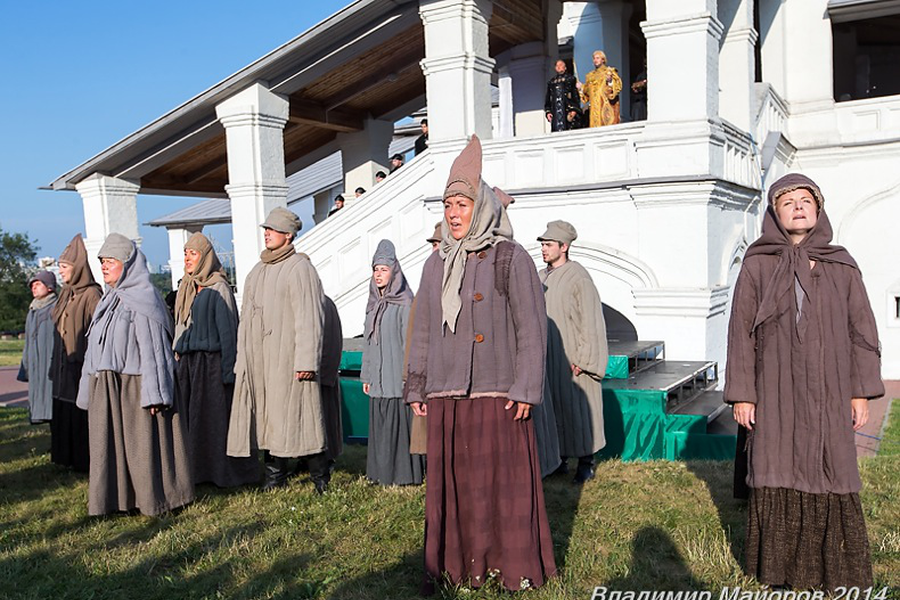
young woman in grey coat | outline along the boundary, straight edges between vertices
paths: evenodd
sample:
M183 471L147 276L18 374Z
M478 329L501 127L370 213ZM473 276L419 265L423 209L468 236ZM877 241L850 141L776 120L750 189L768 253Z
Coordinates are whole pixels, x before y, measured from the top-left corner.
M25 342L18 380L28 382L28 401L30 422L34 424L50 421L52 417L52 385L49 375L50 365L53 347L54 327L51 315L57 301L55 276L47 271L39 271L28 283L34 297L26 317L25 332Z
M151 283L145 257L128 238L116 233L109 235L99 252L104 280L108 287L96 309L88 334L86 355L79 387L77 405L88 412L91 463L89 472L88 513L94 515L137 509L148 515L155 515L190 503L195 498L183 418L175 405L174 358L172 347L173 325L165 304Z
M406 336L413 295L403 274L393 244L388 240L382 240L377 247L372 263L373 275L370 285L364 336L363 362L361 376L365 393L370 396L370 416L367 461L367 479L386 485L400 485L421 484L423 479L423 460L421 455L410 453L410 436L412 424L412 411L402 400L403 383L402 378Z

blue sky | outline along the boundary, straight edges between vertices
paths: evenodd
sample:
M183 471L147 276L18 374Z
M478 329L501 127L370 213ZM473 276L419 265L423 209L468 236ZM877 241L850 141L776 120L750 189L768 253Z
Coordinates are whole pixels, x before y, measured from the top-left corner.
M57 256L76 232L85 233L81 202L77 193L37 190L67 171L349 4L351 0L268 0L263 3L229 0L129 2L93 1L77 2L55 1L0 2L0 136L0 229L26 233L39 244L40 256ZM138 196L138 218L142 223L197 201L156 196ZM142 227L143 247L151 263L159 264L169 260L165 229ZM216 228L221 238L229 238L227 229Z

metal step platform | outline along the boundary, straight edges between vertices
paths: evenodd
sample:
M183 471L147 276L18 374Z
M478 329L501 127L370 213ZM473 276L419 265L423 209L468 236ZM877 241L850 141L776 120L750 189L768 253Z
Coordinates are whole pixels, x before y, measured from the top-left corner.
M708 425L712 423L726 410L730 411L729 407L724 403L722 391L710 390L700 394L693 399L670 411L671 414L696 415L706 416ZM709 426L707 430L709 433Z
M688 403L703 393L713 389L718 381L718 367L715 361L676 361L662 360L650 365L625 379L610 379L603 382L604 388L628 390L655 390L665 392L667 397L666 412L671 412Z
M663 359L666 344L662 341L621 341L612 340L608 341L609 364L606 376L624 378L647 368ZM627 363L627 373L619 367L619 363Z

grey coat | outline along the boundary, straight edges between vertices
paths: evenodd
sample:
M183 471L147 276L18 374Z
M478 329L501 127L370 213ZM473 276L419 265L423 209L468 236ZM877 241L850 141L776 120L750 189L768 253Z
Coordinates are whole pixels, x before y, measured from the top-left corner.
M378 333L365 341L363 348L363 360L360 380L370 385L369 396L375 398L401 398L403 390L402 377L406 335L409 323L410 306L406 305L388 304L380 320Z
M26 316L25 337L21 367L24 378L28 383L29 417L32 422L46 421L52 419L52 383L49 377L49 371L53 348L55 327L51 315L57 299L54 295L52 301L38 308L31 308Z
M211 286L200 290L193 302L187 324L176 323L174 349L179 355L194 352L220 353L223 381L225 385L234 383L234 369L236 354L236 346L238 318L234 296L228 285L222 282L217 282Z
M496 246L467 256L460 294L462 305L455 334L442 327L441 293L444 264L439 253L433 253L425 263L417 304L410 348L408 376L404 398L407 403L424 401L429 398L473 396L500 397L536 405L542 401L547 339L547 325L543 291L533 262L523 247L514 242L502 242ZM500 282L496 280L495 271L501 272Z

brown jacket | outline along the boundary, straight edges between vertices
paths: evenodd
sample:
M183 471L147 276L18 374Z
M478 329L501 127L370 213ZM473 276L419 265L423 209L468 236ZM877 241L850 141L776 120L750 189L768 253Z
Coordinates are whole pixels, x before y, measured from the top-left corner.
M455 334L442 327L441 293L444 262L439 253L433 253L426 261L417 298L404 399L409 403L440 397L493 396L539 405L542 397L547 335L545 313L543 293L533 261L522 247L514 242L501 242L496 246L468 255L460 293L463 304L459 315Z

